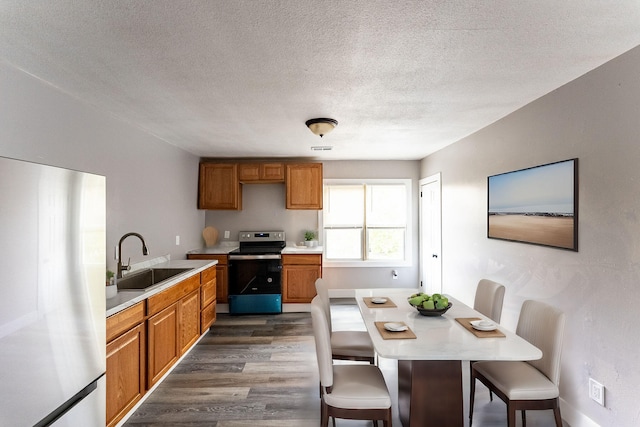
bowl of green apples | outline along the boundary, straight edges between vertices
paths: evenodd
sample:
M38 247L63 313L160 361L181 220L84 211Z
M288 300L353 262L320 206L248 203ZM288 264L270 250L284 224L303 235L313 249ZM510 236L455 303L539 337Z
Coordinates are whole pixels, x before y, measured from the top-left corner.
M440 316L452 307L452 303L448 301L447 297L437 293L431 295L420 292L412 295L408 298L408 303L415 308L422 316Z

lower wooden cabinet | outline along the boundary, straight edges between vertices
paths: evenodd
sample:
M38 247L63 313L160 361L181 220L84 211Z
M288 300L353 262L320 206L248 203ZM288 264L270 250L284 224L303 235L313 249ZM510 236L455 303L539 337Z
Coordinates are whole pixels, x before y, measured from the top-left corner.
M144 303L139 303L107 318L106 373L107 390L106 415L106 426L114 426L130 411L146 392L146 337L144 319Z
M184 354L198 339L200 335L200 289L197 289L180 301L179 308L180 320L179 324L180 346L180 355Z
M110 427L116 425L139 401L148 390L153 387L196 342L204 331L215 321L216 297L216 265L198 273L163 291L148 298L107 318L106 344L107 360L107 414L106 425Z
M178 301L158 313L147 320L148 338L148 354L147 385L149 389L169 370L178 359L180 355L180 348L178 338L178 323L179 319L178 306Z
M283 266L282 275L283 303L309 303L316 294L315 285L315 281L322 276L322 256L313 254L304 254L302 255L282 255L282 262Z
M221 303L228 303L228 255L224 254L187 254L187 259L192 260L217 260L219 264L216 264L216 302Z
M217 270L215 266L201 272L201 293L200 302L201 306L200 323L200 334L204 334L207 329L215 322L216 318L217 278Z
M107 426L113 426L129 412L142 397L145 393L145 331L144 324L140 324L108 344L106 348L107 362Z

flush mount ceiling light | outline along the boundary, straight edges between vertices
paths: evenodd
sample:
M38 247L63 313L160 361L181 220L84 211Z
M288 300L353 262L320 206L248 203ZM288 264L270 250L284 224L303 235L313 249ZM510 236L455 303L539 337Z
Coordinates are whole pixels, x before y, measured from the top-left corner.
M338 124L337 120L329 118L317 118L306 121L306 125L313 133L322 137L326 134L332 131Z

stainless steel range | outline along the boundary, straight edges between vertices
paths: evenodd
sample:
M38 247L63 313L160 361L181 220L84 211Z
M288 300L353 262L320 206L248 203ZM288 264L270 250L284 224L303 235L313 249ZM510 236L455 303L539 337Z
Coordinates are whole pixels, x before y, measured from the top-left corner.
M239 248L229 253L229 293L228 297L230 314L282 313L282 270L281 251L286 246L285 231L240 231L239 236Z

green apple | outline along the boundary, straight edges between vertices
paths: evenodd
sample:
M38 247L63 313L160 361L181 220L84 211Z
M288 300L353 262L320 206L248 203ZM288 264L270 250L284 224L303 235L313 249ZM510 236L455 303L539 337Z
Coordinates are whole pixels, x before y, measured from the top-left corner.
M409 299L409 303L414 306L418 306L422 303L423 299L422 296L416 296Z
M435 308L434 301L432 300L428 300L423 302L422 307L425 309L432 310Z

